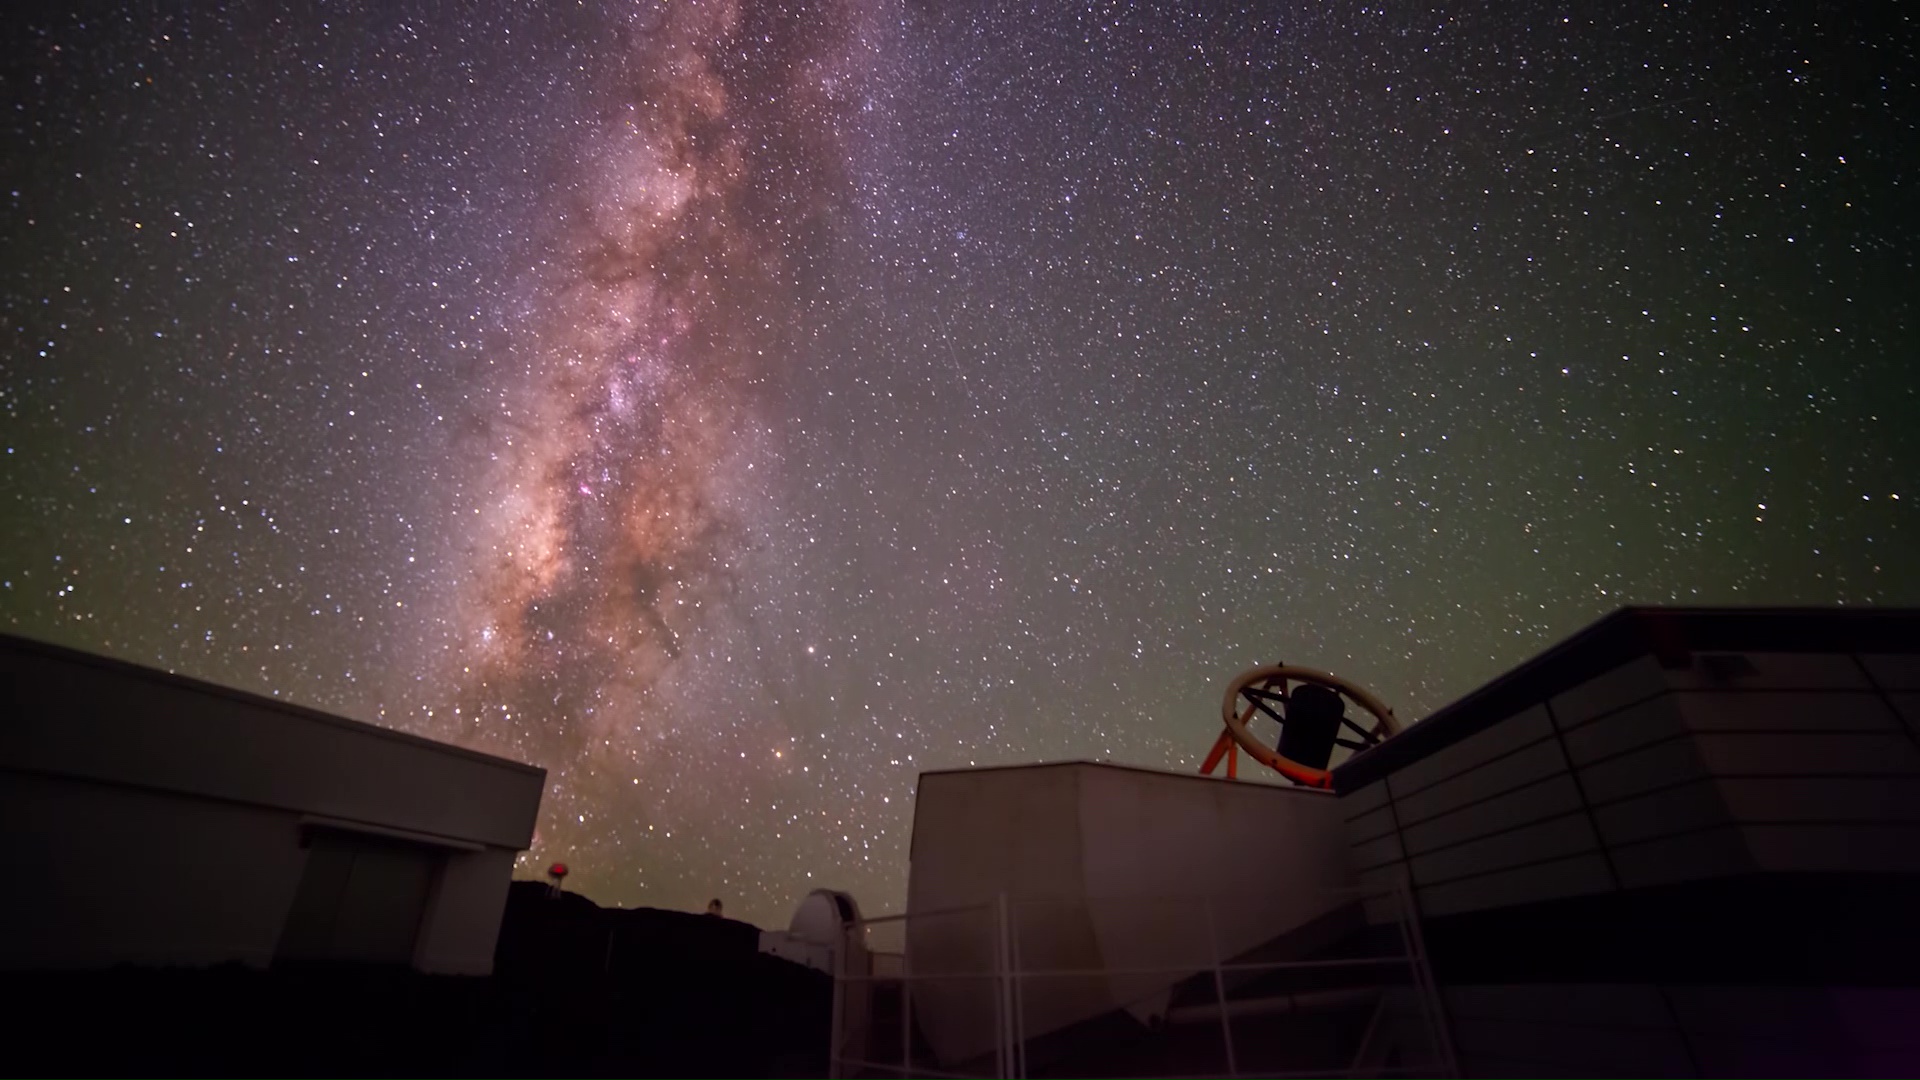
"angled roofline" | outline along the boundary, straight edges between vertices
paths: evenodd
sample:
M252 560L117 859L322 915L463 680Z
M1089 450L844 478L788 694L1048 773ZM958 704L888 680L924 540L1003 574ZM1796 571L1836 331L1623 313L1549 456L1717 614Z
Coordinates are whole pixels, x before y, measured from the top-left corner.
M1406 729L1377 748L1352 758L1333 770L1335 791L1345 794L1487 728L1513 714L1643 655L1654 655L1666 666L1686 666L1694 652L1724 652L1920 653L1920 608L1760 607L1697 608L1630 606L1613 612Z
M331 713L322 710L63 645L7 633L0 633L0 651L35 656L90 667L124 676L167 685L208 696L222 698L253 707L432 750L543 778L547 771L538 766Z

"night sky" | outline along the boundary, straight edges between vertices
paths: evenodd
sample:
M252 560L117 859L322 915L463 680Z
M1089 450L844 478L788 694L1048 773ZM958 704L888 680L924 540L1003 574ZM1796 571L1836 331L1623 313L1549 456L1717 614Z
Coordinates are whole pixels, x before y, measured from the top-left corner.
M811 886L847 887L873 912L902 904L914 778L924 769L1073 757L1192 769L1213 741L1225 680L1276 658L1346 674L1416 719L1623 603L1920 604L1920 321L1920 60L1913 11L1892 5L1626 4L1598 22L1574 2L1452 5L890 4L382 3L75 4L6 19L0 197L0 627L542 764L552 779L527 873L564 858L574 886L605 903L703 908L777 925Z

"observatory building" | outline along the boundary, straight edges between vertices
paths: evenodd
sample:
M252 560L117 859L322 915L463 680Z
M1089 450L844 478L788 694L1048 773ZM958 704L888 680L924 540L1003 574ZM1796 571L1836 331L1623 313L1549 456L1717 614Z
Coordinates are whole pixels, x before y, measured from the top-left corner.
M134 665L10 636L0 638L0 684L5 720L0 726L0 841L17 873L0 896L0 968L45 969L344 961L406 965L427 973L489 973L515 858L529 844L545 779L541 769Z
M1082 763L923 773L915 812L907 912L846 921L838 952L832 1063L837 1076L1342 1075L1913 1075L1920 1065L1920 615L1920 611L1623 609L1403 731L1386 706L1346 680L1304 668L1259 668L1231 682L1222 711L1225 731L1205 771L1244 754L1279 773L1262 782Z

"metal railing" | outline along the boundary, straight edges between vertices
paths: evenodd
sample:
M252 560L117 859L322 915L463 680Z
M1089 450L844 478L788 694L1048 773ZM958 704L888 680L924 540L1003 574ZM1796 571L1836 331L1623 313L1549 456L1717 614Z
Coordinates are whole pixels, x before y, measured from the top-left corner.
M1349 1076L1458 1075L1413 907L1403 885L1387 893L1323 892L1314 916L1347 920L1320 945L1341 955L1304 958L1275 950L1275 940L1300 926L1280 925L1267 941L1249 941L1249 912L1261 907L1257 899L1162 897L1017 901L1003 895L988 903L865 920L850 930L835 951L831 1077L1027 1077L1037 1065L1043 1075L1062 1067L1113 1076ZM1300 895L1273 898L1280 910L1301 910ZM1217 1042L1192 1034L1218 1019ZM1221 907L1227 907L1237 934L1222 932Z

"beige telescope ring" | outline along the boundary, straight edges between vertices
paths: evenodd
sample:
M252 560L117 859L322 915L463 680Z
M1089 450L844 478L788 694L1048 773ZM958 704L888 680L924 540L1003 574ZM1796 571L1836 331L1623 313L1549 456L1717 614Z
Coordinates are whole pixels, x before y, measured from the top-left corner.
M1259 712L1284 725L1291 683L1314 684L1332 690L1361 707L1375 719L1371 728L1343 716L1339 724L1358 734L1359 742L1337 738L1337 744L1358 751L1377 745L1398 732L1399 726L1389 706L1359 686L1337 676L1314 669L1290 665L1271 665L1244 671L1229 684L1223 703L1222 719L1229 734L1251 757L1302 786L1330 789L1332 781L1330 769L1310 767L1281 755L1277 750L1258 741L1247 724Z

